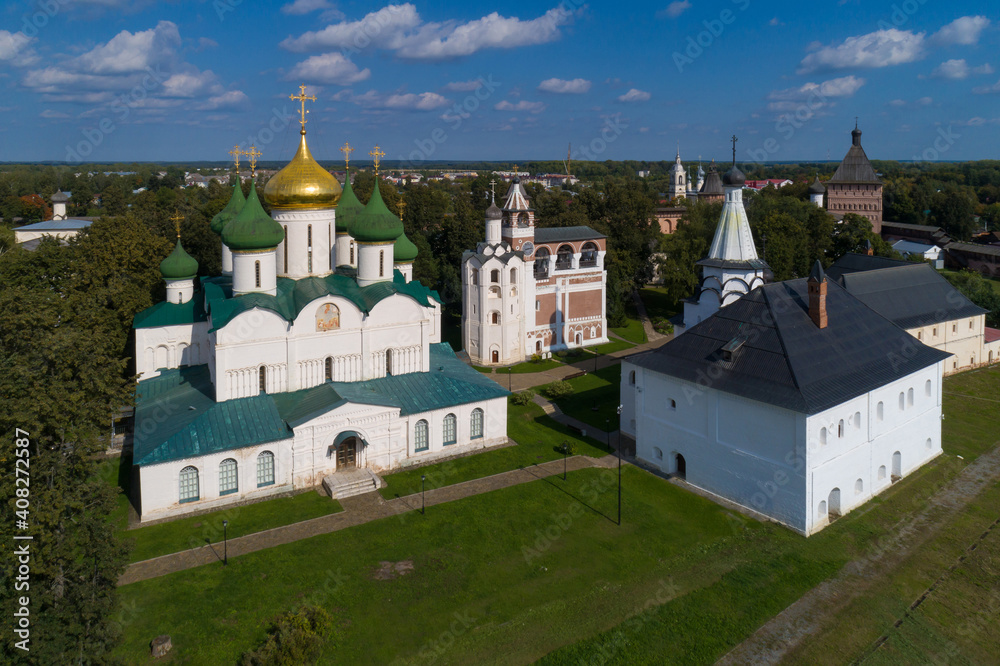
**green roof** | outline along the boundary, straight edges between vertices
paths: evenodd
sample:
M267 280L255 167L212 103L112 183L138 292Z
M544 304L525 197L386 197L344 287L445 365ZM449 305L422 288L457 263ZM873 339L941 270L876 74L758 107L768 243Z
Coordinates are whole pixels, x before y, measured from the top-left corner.
M179 238L172 253L160 263L160 269L162 276L166 279L186 279L196 277L198 270L198 262L184 250Z
M233 188L233 193L227 205L211 219L210 227L213 231L221 236L223 230L226 224L227 224L240 213L245 204L246 200L242 192L241 186L237 183Z
M399 218L392 214L385 204L376 181L371 198L365 208L355 219L350 222L350 232L353 238L360 242L390 242L395 240L403 234L403 226Z
M257 308L269 310L276 313L287 321L293 321L307 304L326 296L338 296L349 300L365 314L369 313L377 303L394 294L400 294L411 297L420 305L430 307L434 301L441 303L440 295L416 281L407 282L399 271L394 271L393 282L378 282L361 288L353 278L339 273L323 277L312 277L295 280L284 278L277 278L276 295L254 293L232 296L231 278L225 277L210 278L203 280L208 306L212 319L213 330L221 329L239 314Z
M183 459L285 439L292 437L292 432L281 418L273 401L268 394L216 403L208 367L203 365L161 371L161 375L138 383L133 450L133 464L141 466ZM156 425L150 428L144 427L147 422Z
M206 321L207 315L203 306L203 299L200 292L196 292L188 302L180 304L161 302L136 314L133 321L133 328L152 328L170 326L186 325Z
M245 204L240 212L224 228L222 234L222 240L231 249L235 251L243 250L248 251L275 248L284 240L284 232L281 226L266 213L260 203L254 182Z
M446 342L430 346L431 371L349 383L328 382L317 387L289 393L267 394L215 403L208 366L197 366L162 371L160 376L138 384L133 460L135 465L142 466L246 447L291 438L293 428L348 403L397 407L403 416L504 397L509 393L490 379L459 360ZM156 427L143 427L148 421Z
M349 171L346 176L342 193L336 211L335 218L336 232L343 233L350 233L350 226L360 213L364 211L365 207L357 198L353 191L350 180Z
M403 234L396 241L394 245L394 263L412 263L418 255L418 247Z

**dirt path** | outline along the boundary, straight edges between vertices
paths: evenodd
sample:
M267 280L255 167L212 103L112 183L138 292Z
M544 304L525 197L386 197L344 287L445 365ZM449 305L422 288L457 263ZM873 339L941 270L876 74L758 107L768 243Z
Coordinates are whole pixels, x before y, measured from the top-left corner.
M719 660L717 664L775 664L805 639L818 632L826 622L863 594L882 577L889 573L902 561L936 534L943 525L1000 476L1000 447L994 447L991 451L979 457L933 495L925 509L902 520L876 545L870 554L847 564L836 576L814 588L764 625L745 641Z

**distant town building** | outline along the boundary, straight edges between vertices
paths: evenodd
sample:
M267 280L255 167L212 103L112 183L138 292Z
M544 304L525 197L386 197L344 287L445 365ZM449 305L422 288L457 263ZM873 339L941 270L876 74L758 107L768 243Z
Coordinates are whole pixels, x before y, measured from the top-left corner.
M818 175L816 175L815 179L808 191L810 202L822 209L824 205L824 196L826 189L824 185L820 182Z
M709 202L722 201L725 195L725 190L717 168L713 159L710 165L707 176L703 183L699 188L699 201Z

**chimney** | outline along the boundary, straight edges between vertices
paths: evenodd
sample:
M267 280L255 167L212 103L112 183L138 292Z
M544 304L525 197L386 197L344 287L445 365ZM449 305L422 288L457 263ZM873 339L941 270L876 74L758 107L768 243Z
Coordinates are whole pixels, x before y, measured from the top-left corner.
M827 281L825 274L819 261L817 260L814 265L807 282L809 302L809 314L810 318L817 327L821 329L827 328L828 320L826 304L827 290Z
M872 244L870 240L866 240L866 252L867 256L873 256L873 248Z

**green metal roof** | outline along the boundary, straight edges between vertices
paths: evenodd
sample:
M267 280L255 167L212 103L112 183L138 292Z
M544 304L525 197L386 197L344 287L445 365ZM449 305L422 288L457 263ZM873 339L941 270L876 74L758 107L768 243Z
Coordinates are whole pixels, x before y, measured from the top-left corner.
M328 383L292 393L267 394L215 403L208 366L197 366L161 371L161 376L138 383L133 464L142 466L246 447L291 438L293 428L348 403L397 407L404 416L502 397L509 393L490 379L459 360L446 342L430 346L431 372L408 374L352 383Z
M394 245L394 263L412 263L418 255L418 249L415 244L411 241L403 233L396 241Z
M214 331L222 328L241 313L257 308L269 310L276 313L287 321L293 321L309 303L326 296L337 296L345 298L367 314L382 300L394 294L400 294L411 297L420 305L428 307L435 301L442 302L438 293L415 281L407 282L400 272L395 271L393 282L379 282L361 288L353 278L339 273L323 277L311 277L298 280L278 277L275 296L256 292L233 297L230 278L210 278L203 281Z
M350 180L349 171L346 175L342 193L336 210L335 225L335 231L341 233L345 232L350 233L350 228L351 224L364 209L364 205L359 201L353 191Z
M133 323L133 328L151 328L169 326L185 325L207 321L207 315L203 306L203 299L200 292L195 292L194 296L187 303L177 304L166 302L161 302L136 314Z
M178 239L174 249L160 264L160 269L162 276L166 279L186 279L196 277L198 270L198 262L184 250L179 239Z
M241 211L223 228L222 237L223 242L233 250L257 250L275 248L284 240L284 232L281 226L266 213L260 203L255 183L253 183L248 197Z
M141 466L182 459L286 439L292 436L292 432L281 418L273 400L267 394L217 403L213 399L213 389L207 365L161 371L158 377L138 383L133 452L133 464Z
M233 193L230 200L224 208L212 218L210 225L211 230L221 236L223 230L226 224L236 217L241 211L245 204L246 200L242 192L241 186L237 183L233 188Z
M360 242L390 242L396 240L403 232L403 226L399 218L392 214L384 204L377 181L371 197L365 209L350 223L350 232L353 238Z

